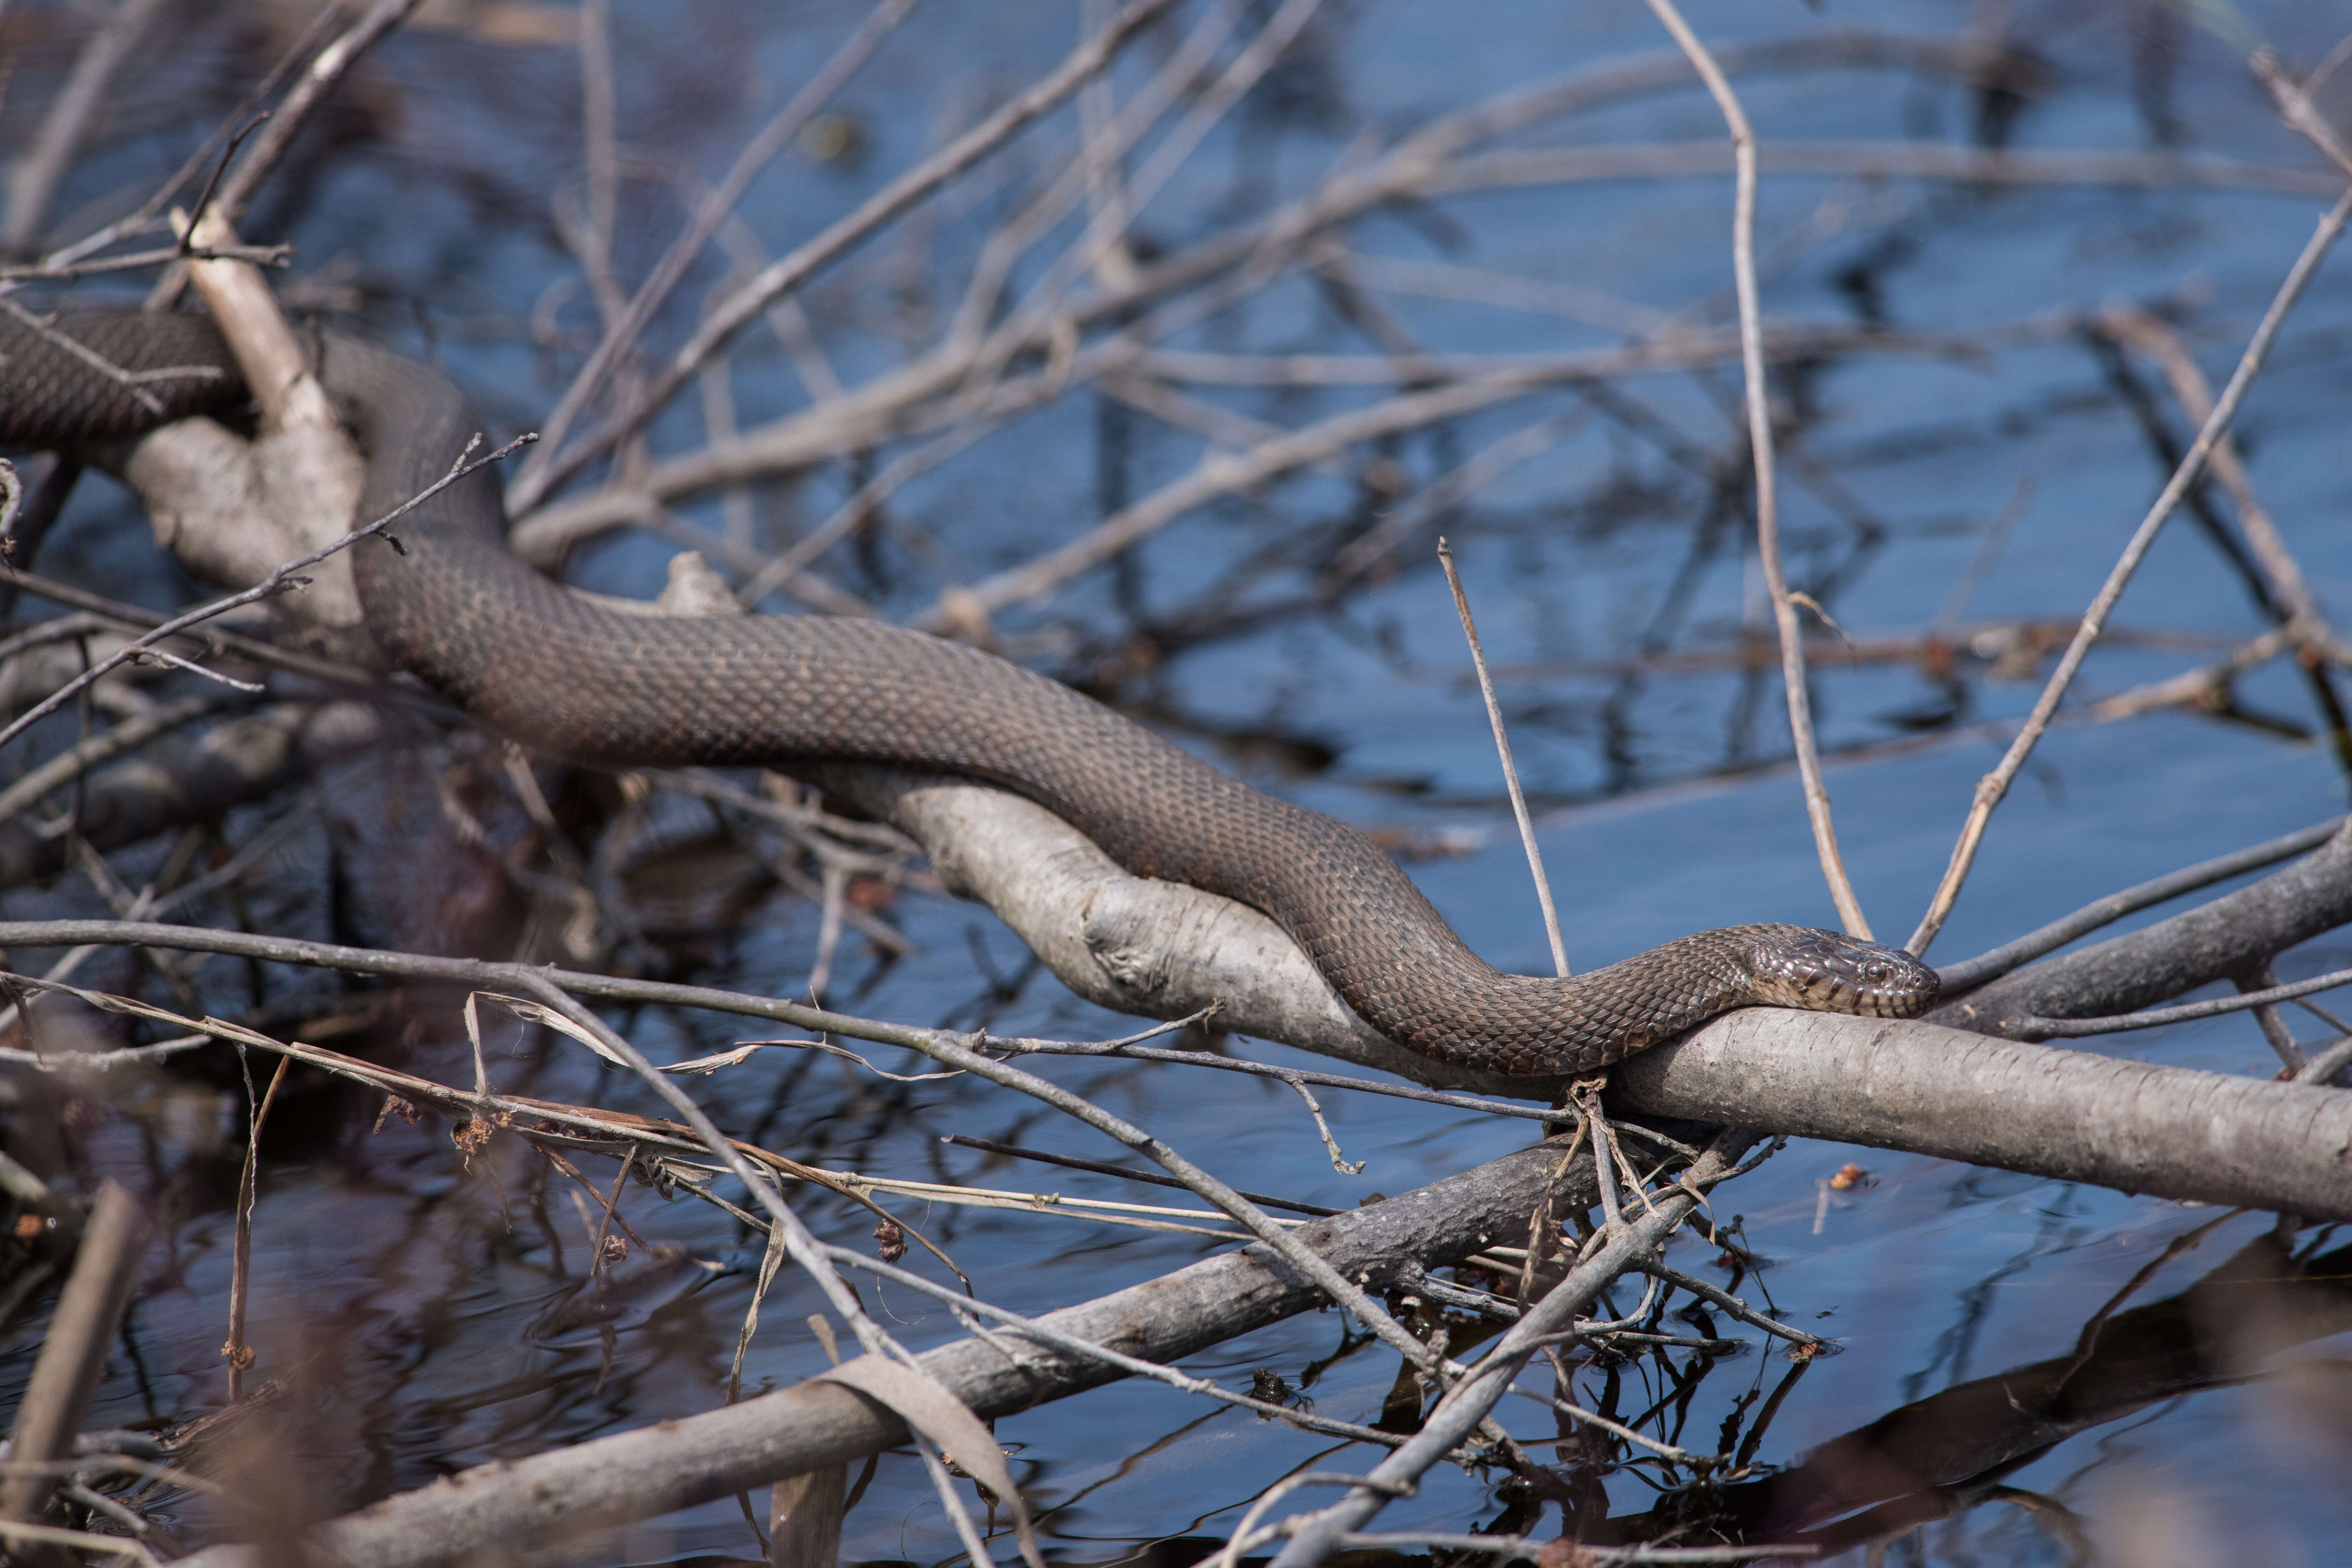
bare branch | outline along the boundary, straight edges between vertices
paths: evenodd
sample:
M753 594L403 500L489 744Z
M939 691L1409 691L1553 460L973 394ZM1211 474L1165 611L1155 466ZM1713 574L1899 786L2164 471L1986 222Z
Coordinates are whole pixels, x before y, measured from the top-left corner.
M2160 530L2201 473L2209 457L2229 427L2287 317L2352 213L2352 189L2347 189L2320 222L2265 312L2221 397L2164 489L2135 531L2020 731L1995 769L1982 779L1942 880L1906 949L1923 955L1948 917L1969 872L1989 820L2049 724L2090 648Z
M1758 148L1743 108L1721 69L1670 0L1648 0L1649 5L1696 69L1727 123L1734 153L1736 185L1733 244L1748 436L1754 467L1759 554L1770 596L1781 650L1782 674L1791 736L1810 822L1823 875L1846 933L1866 940L1873 935L1842 861L1814 738L1805 670L1802 633L1780 560L1774 444L1754 247Z

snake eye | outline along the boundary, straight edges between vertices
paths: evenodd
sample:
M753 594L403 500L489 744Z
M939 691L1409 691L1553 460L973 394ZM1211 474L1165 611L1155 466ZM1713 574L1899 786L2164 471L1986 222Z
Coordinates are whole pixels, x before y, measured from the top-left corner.
M1885 982L1889 976L1890 972L1887 965L1883 963L1873 961L1862 964L1860 973L1864 979L1873 983Z

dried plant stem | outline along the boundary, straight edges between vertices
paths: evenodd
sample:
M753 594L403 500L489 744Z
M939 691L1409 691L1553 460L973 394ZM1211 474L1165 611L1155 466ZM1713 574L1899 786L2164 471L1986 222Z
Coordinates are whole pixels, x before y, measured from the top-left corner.
M1513 808L1540 905L1557 975L1565 978L1570 974L1557 910L1510 747L1507 729L1479 637L1448 543L1441 537L1436 547L1471 653Z
M1801 630L1781 563L1779 543L1775 463L1754 248L1758 156L1756 141L1741 104L1717 63L1670 0L1647 0L1652 9L1697 71L1727 123L1735 156L1734 264L1744 372L1746 409L1755 471L1759 552L1769 593L1778 633L1792 741L1811 828L1823 874L1846 933L1867 940L1874 935L1842 863L1810 713Z
M1914 954L1924 953L1948 917L1969 872L1989 820L2055 714L2060 702L2124 591L2167 521L2205 469L2209 458L2233 419L2285 320L2352 214L2352 189L2348 189L2322 218L2273 300L2224 390L2164 489L2139 524L2087 611L2026 721L1995 769L1981 779L1942 880L1920 925L1906 945Z
M239 1184L233 1247L229 1331L222 1353L228 1363L228 1404L235 1405L242 1400L244 1371L252 1363L252 1352L245 1339L250 1281L251 1221L256 1200L259 1141L265 1120L290 1065L291 1058L280 1057L265 1091L255 1100L249 1121L247 1147Z

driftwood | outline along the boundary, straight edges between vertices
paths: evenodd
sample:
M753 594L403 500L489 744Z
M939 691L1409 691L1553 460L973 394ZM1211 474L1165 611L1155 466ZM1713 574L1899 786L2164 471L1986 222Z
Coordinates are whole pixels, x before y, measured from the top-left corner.
M425 1568L462 1559L502 1542L549 1540L690 1506L908 1442L908 1426L882 1405L834 1382L813 1380L722 1409L477 1469L385 1500L322 1527L312 1539L320 1557L354 1568ZM1560 1161L1557 1148L1538 1145L1360 1210L1316 1222L1295 1234L1344 1273L1380 1291L1488 1246L1519 1242ZM1284 1268L1263 1246L1250 1246L1038 1320L1045 1327L1163 1364L1324 1303L1319 1290ZM978 1339L962 1339L921 1355L922 1365L982 1418L997 1418L1125 1376L1118 1367L1024 1337L1015 1329L996 1329L998 1339L1020 1344L1020 1365ZM251 1548L218 1545L181 1560L194 1568L240 1568L261 1560ZM1560 1177L1559 1205L1588 1206L1595 1200L1591 1163L1584 1161Z

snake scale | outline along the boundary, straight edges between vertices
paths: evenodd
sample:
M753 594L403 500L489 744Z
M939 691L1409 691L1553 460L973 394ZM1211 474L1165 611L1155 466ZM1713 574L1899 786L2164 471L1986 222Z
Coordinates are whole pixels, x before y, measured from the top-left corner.
M1392 859L1354 827L1259 793L1083 695L984 652L876 621L814 616L639 617L599 608L531 570L508 552L499 481L486 469L451 486L396 525L405 552L363 541L352 563L369 630L385 655L509 738L581 761L609 765L778 764L822 760L871 763L967 775L1020 792L1066 819L1133 874L1193 885L1252 905L1280 922L1366 1023L1413 1051L1460 1067L1516 1076L1600 1068L1740 1005L1765 1004L1882 1016L1916 1016L1935 1000L1936 973L1906 952L1803 927L1754 924L1696 933L1570 980L1498 973L1472 953ZM0 444L85 451L189 414L232 410L247 400L233 357L207 318L93 310L35 322L0 316ZM480 423L465 396L441 374L362 342L331 335L320 340L318 373L368 456L361 518L379 517L443 477Z

